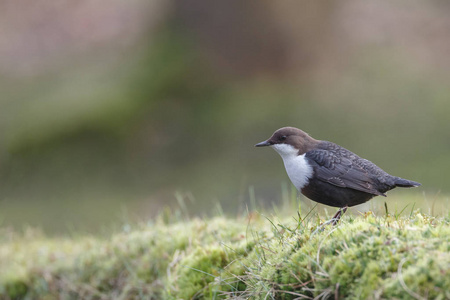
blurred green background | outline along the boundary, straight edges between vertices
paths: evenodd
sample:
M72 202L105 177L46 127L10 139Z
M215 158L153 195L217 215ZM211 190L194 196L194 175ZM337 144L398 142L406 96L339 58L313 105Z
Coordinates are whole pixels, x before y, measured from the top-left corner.
M439 199L441 207L449 207L447 195L450 190L446 173L450 168L450 3L446 1L349 1L259 1L155 0L109 1L107 6L95 0L68 2L5 0L0 6L0 225L19 228L29 225L42 227L47 233L58 234L73 231L98 232L123 219L149 219L164 207L184 202L194 214L209 214L219 202L229 214L239 213L252 198L269 205L280 201L283 186L290 186L281 161L276 153L268 149L255 149L252 145L267 138L279 127L292 126L301 128L316 138L333 141L374 162L392 174L421 182L423 187L413 190L392 191L390 198L375 200L370 208L406 195L417 200Z

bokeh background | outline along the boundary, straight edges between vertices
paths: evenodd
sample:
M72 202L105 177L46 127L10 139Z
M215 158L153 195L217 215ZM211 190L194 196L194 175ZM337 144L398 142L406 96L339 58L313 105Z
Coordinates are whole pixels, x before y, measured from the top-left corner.
M184 204L192 214L209 214L219 202L226 214L238 214L249 201L276 205L290 185L280 158L271 149L255 149L252 145L269 137L275 129L285 126L299 127L319 139L331 140L374 162L392 174L421 182L423 186L413 191L393 191L390 198L372 201L375 208L387 201L395 202L397 195L418 201L440 201L441 207L448 207L450 149L450 2L441 0L365 1L305 1L111 0L107 3L91 0L69 1L31 1L3 0L0 6L0 225L13 227L38 226L51 234L79 231L97 232L124 219L149 219L166 206Z

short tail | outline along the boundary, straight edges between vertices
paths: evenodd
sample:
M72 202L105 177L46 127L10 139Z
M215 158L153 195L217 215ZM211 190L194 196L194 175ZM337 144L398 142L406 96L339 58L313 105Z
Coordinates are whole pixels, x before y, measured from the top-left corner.
M420 183L413 181L408 180L398 177L397 177L395 181L395 185L398 187L407 187L405 188L413 187L417 187L421 185Z

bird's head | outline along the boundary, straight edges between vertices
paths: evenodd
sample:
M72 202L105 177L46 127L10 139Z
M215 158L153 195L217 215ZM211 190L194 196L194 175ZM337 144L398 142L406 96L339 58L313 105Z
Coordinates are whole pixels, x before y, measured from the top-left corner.
M275 131L272 136L268 139L255 145L255 147L260 147L269 146L279 153L282 157L293 154L300 155L308 151L312 148L319 142L311 137L306 133L298 128L290 127L284 127Z

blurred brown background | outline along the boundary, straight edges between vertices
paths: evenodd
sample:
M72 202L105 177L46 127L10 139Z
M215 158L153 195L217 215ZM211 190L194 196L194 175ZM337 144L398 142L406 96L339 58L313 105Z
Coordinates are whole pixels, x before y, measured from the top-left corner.
M30 1L4 0L0 5L0 224L20 228L25 225L40 226L50 233L61 233L73 230L97 231L122 219L148 219L166 205L173 205L182 198L195 214L209 213L219 201L226 212L235 214L250 200L253 190L260 203L280 202L281 186L288 183L281 160L272 150L253 148L254 144L268 138L276 128L289 125L301 128L316 138L333 141L374 162L392 174L421 182L424 186L411 192L418 198L437 195L448 204L447 194L450 190L446 173L450 168L450 2L441 0L427 1L260 1L154 0L110 1L106 4L94 0L66 1Z

